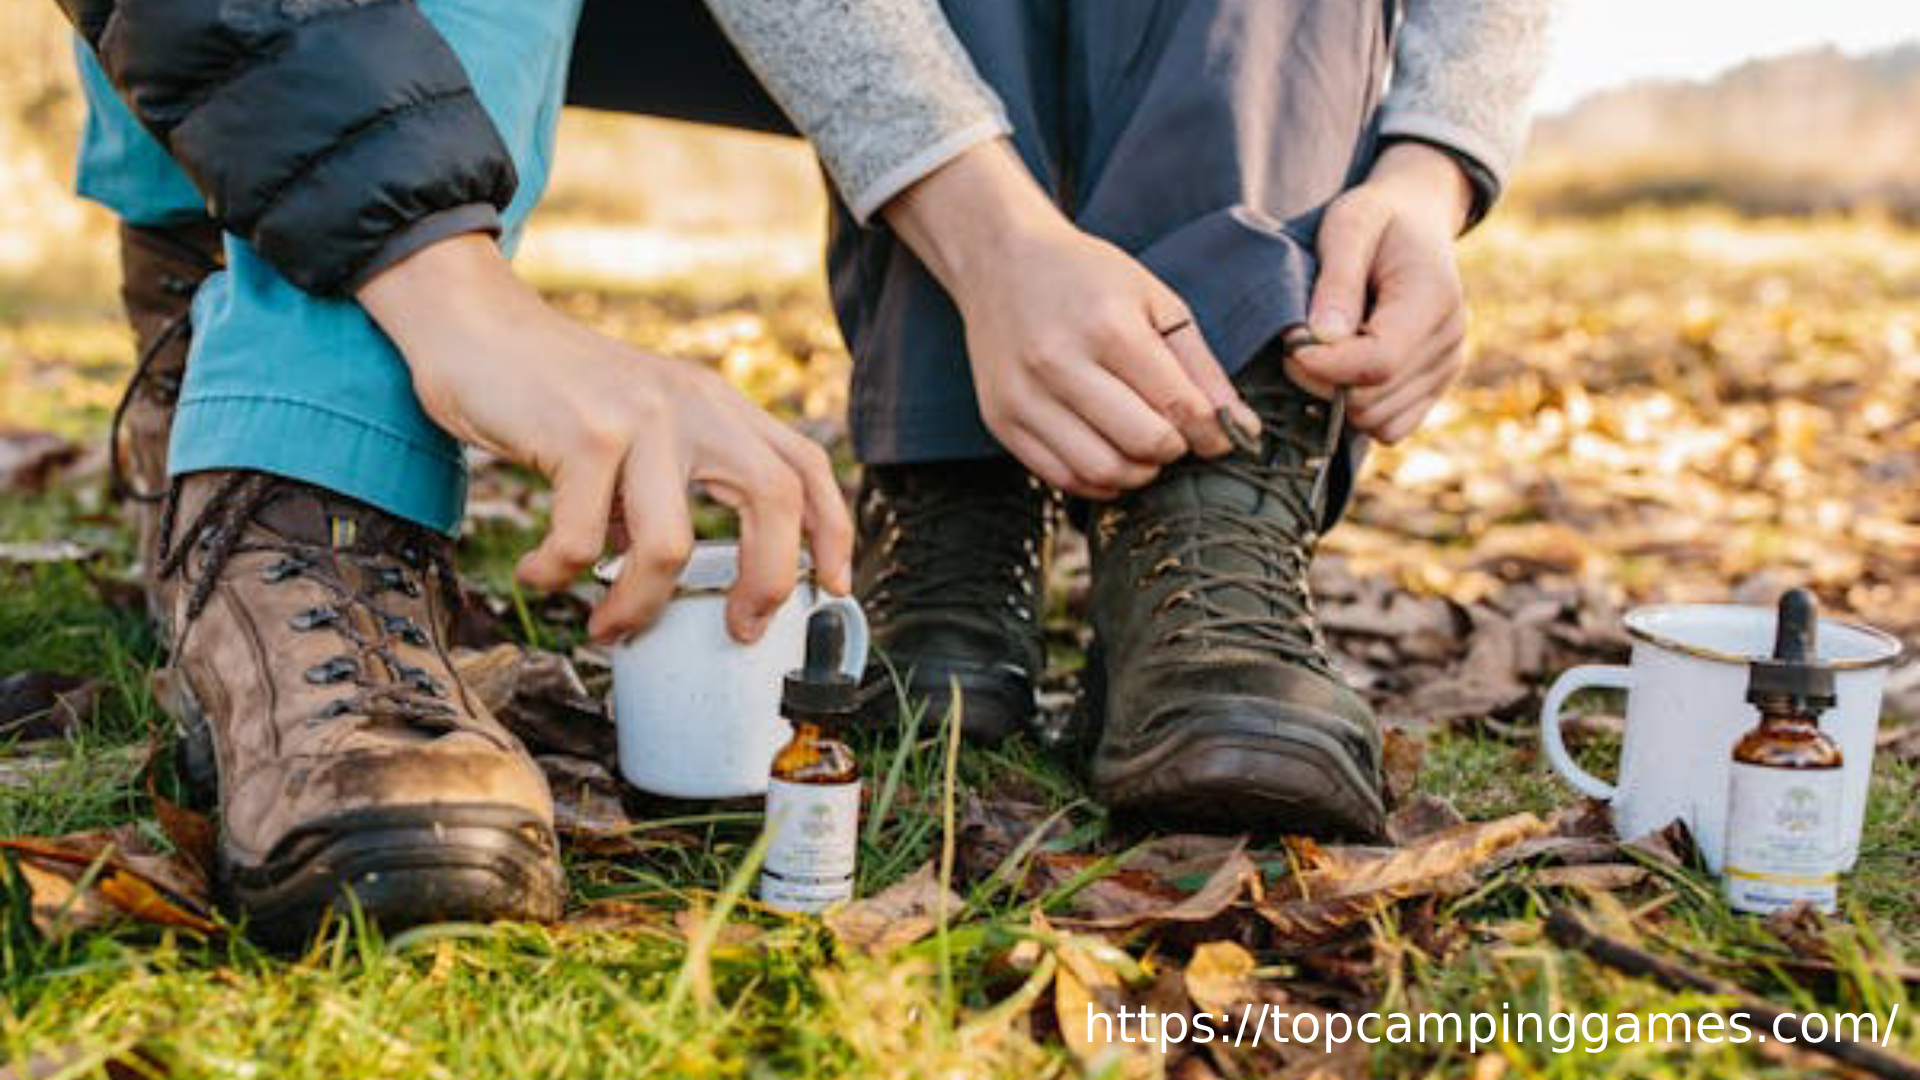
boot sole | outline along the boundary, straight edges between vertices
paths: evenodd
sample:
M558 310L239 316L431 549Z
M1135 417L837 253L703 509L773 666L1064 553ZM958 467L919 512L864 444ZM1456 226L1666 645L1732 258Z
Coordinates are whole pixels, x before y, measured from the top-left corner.
M1157 829L1169 823L1230 831L1267 831L1330 838L1376 840L1383 836L1385 813L1376 781L1368 776L1343 741L1306 723L1292 724L1285 732L1250 732L1227 708L1211 717L1203 714L1182 721L1180 729L1139 754L1115 760L1096 753L1091 770L1092 792L1119 817L1143 819ZM1248 702L1264 727L1272 724L1276 702Z
M559 913L563 894L556 843L550 828L522 809L495 804L434 804L357 810L303 826L283 840L264 864L250 867L221 864L222 903L245 922L249 937L271 948L297 948L306 943L331 914L357 908L387 934L426 923L555 919Z

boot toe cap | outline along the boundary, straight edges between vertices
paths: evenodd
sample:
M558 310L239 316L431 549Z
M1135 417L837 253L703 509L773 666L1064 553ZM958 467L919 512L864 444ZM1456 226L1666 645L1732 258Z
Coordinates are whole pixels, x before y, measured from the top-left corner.
M1114 724L1112 717L1094 757L1092 778L1096 794L1117 812L1201 827L1260 830L1372 839L1382 834L1385 814L1379 775L1378 735L1368 713L1355 714L1335 695L1279 695L1229 687L1221 691L1182 695L1162 702L1134 724Z

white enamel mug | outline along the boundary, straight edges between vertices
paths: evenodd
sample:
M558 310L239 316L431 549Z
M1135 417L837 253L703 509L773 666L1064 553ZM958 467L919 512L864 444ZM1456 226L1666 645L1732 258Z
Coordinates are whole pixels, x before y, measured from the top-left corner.
M779 715L782 678L803 664L808 621L815 613L831 613L843 622L845 650L841 671L859 679L867 661L868 630L864 614L854 599L820 594L805 568L793 594L770 620L762 639L749 646L732 640L725 627L725 594L738 576L738 547L732 543L700 543L683 571L672 599L651 628L611 650L618 759L623 777L642 790L674 798L715 799L765 794L773 757L791 736L791 725ZM604 582L618 577L617 559L595 571Z
M1758 722L1758 711L1745 700L1750 661L1771 653L1776 617L1774 608L1736 605L1674 605L1634 609L1623 620L1634 642L1629 666L1581 666L1562 673L1546 695L1540 722L1548 760L1566 781L1582 793L1609 802L1617 835L1633 839L1679 818L1686 823L1708 867L1718 872L1723 857L1732 746ZM1842 869L1850 869L1857 857L1887 667L1902 651L1898 640L1865 626L1822 618L1818 633L1818 658L1836 668L1837 706L1822 715L1821 727L1839 743L1843 754L1845 850ZM1575 764L1564 744L1559 721L1569 695L1592 687L1628 691L1626 720L1617 781L1608 783Z

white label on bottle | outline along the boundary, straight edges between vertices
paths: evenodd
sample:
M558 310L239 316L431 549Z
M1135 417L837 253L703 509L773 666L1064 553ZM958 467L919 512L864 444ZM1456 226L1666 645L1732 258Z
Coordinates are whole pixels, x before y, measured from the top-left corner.
M1842 769L1805 770L1770 767L1734 762L1732 768L1724 872L1726 897L1735 910L1771 914L1804 899L1825 913L1836 910L1841 843Z
M769 783L765 814L772 835L760 878L760 898L769 908L814 914L853 895L861 783L811 784L774 780Z

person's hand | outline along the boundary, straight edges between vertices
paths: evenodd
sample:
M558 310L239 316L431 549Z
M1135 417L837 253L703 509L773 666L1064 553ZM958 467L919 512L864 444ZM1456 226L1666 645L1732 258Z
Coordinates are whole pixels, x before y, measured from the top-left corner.
M1161 466L1190 453L1216 457L1232 448L1215 415L1224 406L1249 433L1258 433L1259 419L1239 398L1180 298L1121 249L1077 229L1051 204L1004 141L969 149L888 203L886 218L952 295L965 320L969 356L983 419L1001 444L1045 482L1073 494L1104 500L1151 481Z
M554 311L516 277L487 238L466 235L430 246L377 276L358 293L361 303L399 345L426 413L455 437L536 469L554 485L553 515L548 535L518 564L518 577L536 588L560 589L624 539L625 567L593 614L589 629L598 640L614 640L646 627L669 599L694 543L687 502L689 485L698 484L741 514L740 575L727 603L728 630L738 641L755 641L794 587L802 532L809 536L818 579L828 592L847 593L851 584L852 525L824 450L761 411L704 368L643 352L582 328Z
M1471 189L1461 168L1442 152L1418 143L1395 143L1383 153L1364 182L1336 199L1327 209L1318 232L1319 276L1311 299L1308 326L1323 344L1294 353L1288 370L1297 383L1325 397L1337 386L1351 387L1347 415L1356 428L1386 443L1398 442L1414 432L1463 368L1466 309L1453 246L1470 207Z

